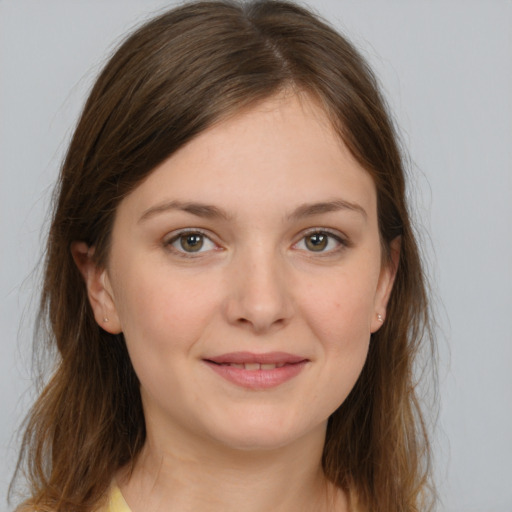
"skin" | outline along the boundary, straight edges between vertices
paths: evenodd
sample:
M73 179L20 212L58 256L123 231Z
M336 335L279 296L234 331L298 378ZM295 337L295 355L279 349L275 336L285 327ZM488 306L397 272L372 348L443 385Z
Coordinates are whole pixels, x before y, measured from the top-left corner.
M87 284L90 300L98 324L111 333L123 332L134 368L140 380L148 439L132 473L121 471L117 480L132 511L165 510L253 511L348 510L347 496L326 483L320 466L328 416L346 399L364 365L371 334L382 325L397 263L398 248L393 246L391 263L383 264L377 219L376 192L371 176L358 164L332 128L320 107L306 95L280 94L208 129L166 160L119 205L113 228L111 251L106 269L93 266L92 248L76 242L72 251ZM301 356L307 361L298 375L277 386L266 389L249 389L228 381L214 371L204 360L239 350L258 354L279 351ZM193 230L199 251L186 253L182 229ZM183 207L192 202L215 207L211 209Z

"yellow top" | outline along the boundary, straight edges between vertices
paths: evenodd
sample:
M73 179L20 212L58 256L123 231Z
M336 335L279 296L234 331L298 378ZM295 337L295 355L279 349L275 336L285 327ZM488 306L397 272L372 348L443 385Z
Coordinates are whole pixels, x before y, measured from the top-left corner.
M106 504L99 512L131 512L131 511L123 497L121 492L118 486L113 485L110 492L110 495Z
M131 511L124 498L118 486L113 484L111 488L109 497L107 502L104 507L97 512L131 512ZM357 506L351 510L355 512L359 512L360 510Z

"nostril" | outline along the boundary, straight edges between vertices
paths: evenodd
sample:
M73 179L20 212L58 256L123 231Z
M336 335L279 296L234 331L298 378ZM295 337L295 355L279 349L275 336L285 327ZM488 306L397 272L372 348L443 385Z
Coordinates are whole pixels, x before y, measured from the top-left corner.
M290 299L285 291L281 290L279 294L273 294L267 293L259 287L250 287L246 286L241 289L243 283L236 286L233 292L227 296L224 312L227 320L231 325L253 330L259 333L272 329L284 327L293 314L293 310Z
M284 327L286 323L286 318L279 318L270 320L262 319L256 319L252 320L248 318L244 317L239 317L236 321L236 325L244 329L248 329L255 332L260 333L266 332L270 330L279 329Z

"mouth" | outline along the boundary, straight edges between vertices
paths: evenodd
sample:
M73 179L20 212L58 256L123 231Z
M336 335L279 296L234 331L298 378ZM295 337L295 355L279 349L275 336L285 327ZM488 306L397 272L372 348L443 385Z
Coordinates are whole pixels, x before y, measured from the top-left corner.
M245 388L254 389L266 389L278 386L300 374L309 362L307 358L289 353L277 352L258 354L246 352L236 352L207 358L203 360L215 373L232 383Z
M209 362L223 366L230 366L230 367L242 369L250 371L265 370L273 370L277 368L280 368L290 363L274 363L276 364L270 363L216 363L215 361L207 360Z
M265 353L239 352L233 352L207 358L206 360L219 365L262 365L273 365L276 367L280 367L289 364L295 364L303 361L307 361L307 358L297 355L284 352L269 352ZM249 369L260 369L258 368L246 368Z

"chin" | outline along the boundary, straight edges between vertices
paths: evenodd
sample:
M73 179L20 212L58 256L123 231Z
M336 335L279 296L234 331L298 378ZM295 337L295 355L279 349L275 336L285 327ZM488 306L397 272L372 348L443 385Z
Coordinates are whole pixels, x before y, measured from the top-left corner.
M319 425L312 427L309 425L300 425L280 420L276 417L270 418L261 415L250 421L241 421L233 422L228 430L217 431L214 435L215 439L225 447L239 451L250 452L279 450L295 443L307 437L316 436L323 446L327 421Z
M293 444L296 439L290 435L290 437L281 435L269 436L254 434L250 434L244 438L231 438L222 440L222 446L231 451L242 452L246 455L252 453L270 452L283 449Z

